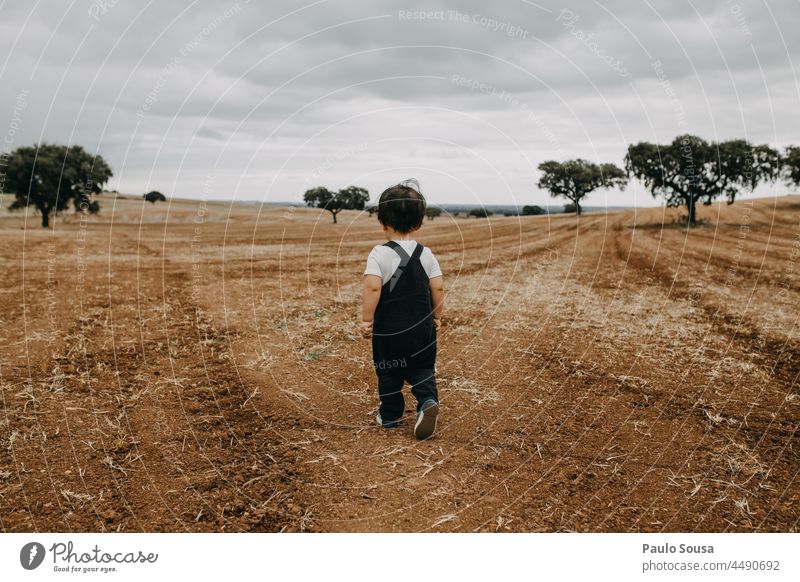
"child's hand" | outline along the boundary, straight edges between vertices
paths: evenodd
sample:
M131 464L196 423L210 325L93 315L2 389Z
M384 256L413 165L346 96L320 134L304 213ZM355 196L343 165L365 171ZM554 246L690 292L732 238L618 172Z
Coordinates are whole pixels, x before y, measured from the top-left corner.
M442 325L442 321L441 318L434 318L433 322L435 327L436 331L439 331Z
M361 328L361 332L363 337L368 339L372 337L373 331L373 321L362 321Z

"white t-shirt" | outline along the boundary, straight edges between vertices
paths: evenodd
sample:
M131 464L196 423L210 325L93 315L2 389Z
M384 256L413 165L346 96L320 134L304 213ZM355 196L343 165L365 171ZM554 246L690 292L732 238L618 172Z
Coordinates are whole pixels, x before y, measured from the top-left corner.
M364 275L373 275L381 277L384 285L388 282L401 263L401 258L395 250L385 245L380 245L373 248L369 255ZM442 276L440 265L430 249L425 246L419 260L429 278ZM412 240L395 241L411 256L417 246L417 242Z

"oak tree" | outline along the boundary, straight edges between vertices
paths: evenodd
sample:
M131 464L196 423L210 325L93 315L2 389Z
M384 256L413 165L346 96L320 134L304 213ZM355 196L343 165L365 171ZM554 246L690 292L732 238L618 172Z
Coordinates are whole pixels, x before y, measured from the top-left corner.
M98 194L102 191L102 187L113 175L111 169L101 156L88 154L81 146L75 145L71 146L52 144L43 144L36 146L26 146L18 148L9 155L6 170L6 183L9 189L15 196L15 200L10 206L11 211L33 205L42 215L42 227L49 227L50 214L57 214L67 209L71 200L76 212L98 213L100 207L97 201L90 200L89 196Z
M580 201L591 192L600 188L611 188L615 187L624 188L627 184L627 177L623 171L613 164L597 164L581 159L562 162L548 161L541 163L538 168L542 174L537 187L547 190L554 197L562 197L567 199L573 204L576 215L580 215L582 211Z

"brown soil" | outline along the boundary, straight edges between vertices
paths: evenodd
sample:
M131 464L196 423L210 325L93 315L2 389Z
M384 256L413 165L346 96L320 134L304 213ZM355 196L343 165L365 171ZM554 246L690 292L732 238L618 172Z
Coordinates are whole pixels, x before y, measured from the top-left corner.
M435 439L414 441L411 396L407 398L408 419L395 431L374 425L377 401L368 342L358 337L361 274L366 255L382 234L373 218L345 211L336 226L320 212L184 201L152 206L137 200L104 198L102 215L85 221L63 216L50 231L40 229L36 215L0 215L0 294L0 529L13 531L798 531L800 444L800 207L797 196L702 208L707 223L689 232L670 223L678 212L653 209L581 216L434 220L418 237L435 251L446 274L448 314L440 339L438 377L443 411Z

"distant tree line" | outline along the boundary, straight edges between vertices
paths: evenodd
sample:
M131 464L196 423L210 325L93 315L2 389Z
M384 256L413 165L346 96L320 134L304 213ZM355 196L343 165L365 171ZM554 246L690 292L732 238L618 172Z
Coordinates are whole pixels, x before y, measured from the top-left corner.
M597 164L583 159L560 161L548 160L538 165L540 176L537 187L548 191L552 196L567 199L563 212L581 215L582 202L590 193L600 189L620 188L625 189L631 179L639 179L655 198L662 198L668 206L685 206L688 212L687 222L690 227L697 223L696 206L701 202L706 205L723 196L731 205L740 193L753 191L761 182L772 182L781 177L787 184L800 186L800 146L788 146L782 154L767 145L754 145L744 139L710 142L693 135L680 135L668 144L637 143L629 146L624 161L624 169L610 163ZM334 223L339 210L350 208L363 210L369 195L361 188L365 198L351 198L346 194L333 194L322 187L306 192L305 199L309 205L324 208L334 213ZM545 214L546 210L538 206L524 206L520 212L504 211L507 216L521 215L526 216ZM494 214L484 206L466 212L469 217L486 218ZM433 219L441 214L441 209L428 208L427 217ZM371 215L378 210L373 206L368 209Z
M580 215L582 200L590 193L599 189L626 187L630 179L639 179L655 198L662 198L668 206L686 206L688 225L695 225L697 203L708 205L721 196L731 205L740 193L753 191L760 183L781 179L791 186L800 186L800 146L787 146L783 152L764 144L754 145L744 139L710 142L689 134L678 136L669 144L640 143L629 145L624 161L624 170L610 163L597 164L581 159L542 162L538 167L541 175L537 185L554 196L566 199L565 210ZM11 211L32 206L42 215L42 227L48 227L51 215L64 211L72 204L76 212L96 214L100 209L99 203L89 197L99 194L113 173L101 155L88 153L79 145L44 144L21 147L0 156L0 185L15 196ZM321 186L304 192L304 200L307 205L331 212L335 224L342 209L364 210L369 200L369 192L363 188L351 186L335 192ZM166 200L165 196L156 190L143 195L144 200L153 203ZM538 206L523 206L521 215L542 215L546 211ZM482 218L492 215L486 208L475 208L467 215ZM432 220L441 215L442 209L430 207L426 216ZM377 208L371 207L369 211L372 215Z

